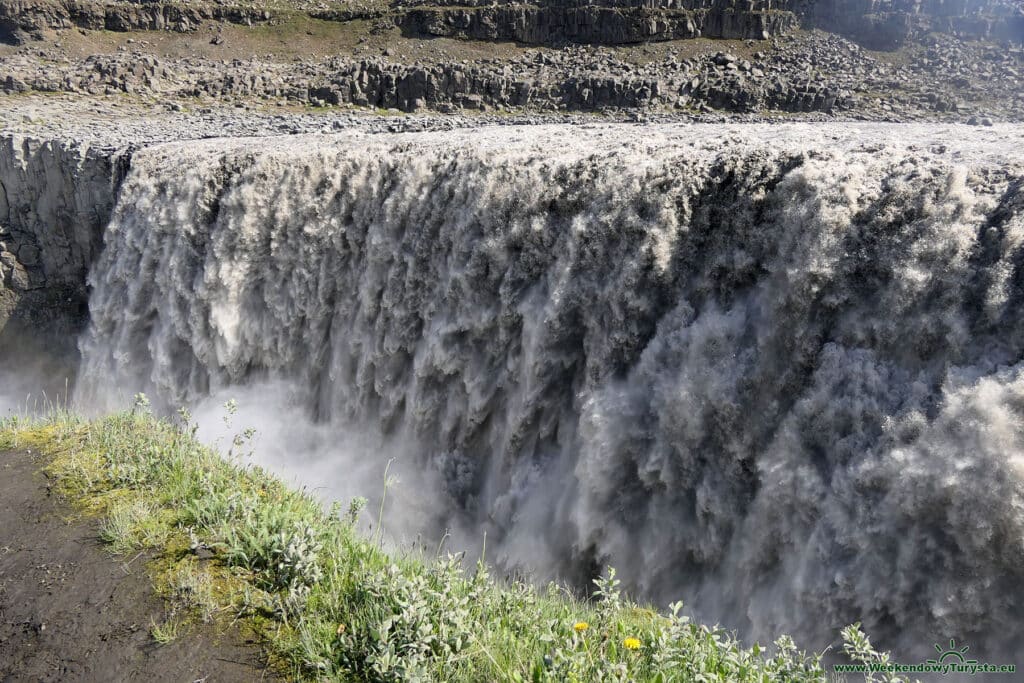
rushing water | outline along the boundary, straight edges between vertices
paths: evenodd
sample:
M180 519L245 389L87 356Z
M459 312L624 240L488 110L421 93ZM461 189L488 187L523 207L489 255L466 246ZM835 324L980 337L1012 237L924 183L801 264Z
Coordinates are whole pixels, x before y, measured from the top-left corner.
M412 530L437 535L447 526L472 539L487 534L488 557L502 566L583 581L604 563L615 564L631 589L657 601L681 598L699 615L761 639L783 630L820 646L844 624L859 620L885 644L930 644L954 635L987 652L1012 651L1024 627L1024 130L824 126L516 128L388 136L350 135L167 145L135 153L96 266L78 398L94 402L144 389L168 408L238 393L260 407L258 428L279 435L275 463L336 495L353 494L393 456L404 462L417 485L391 502Z

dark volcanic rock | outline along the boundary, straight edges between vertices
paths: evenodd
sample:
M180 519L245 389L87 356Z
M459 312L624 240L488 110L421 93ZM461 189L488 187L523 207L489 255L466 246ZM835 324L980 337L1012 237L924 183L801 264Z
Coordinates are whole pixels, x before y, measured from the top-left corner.
M40 37L43 30L65 29L75 27L93 30L129 31L142 30L167 30L183 32L195 30L203 21L216 20L248 25L269 22L273 16L269 10L252 7L229 7L216 4L181 5L169 3L91 2L87 0L72 0L65 2L50 0L0 0L0 42L19 44L26 36Z
M611 6L593 3L552 2L543 4L503 4L480 7L446 7L412 8L402 14L398 22L407 34L454 37L483 40L510 40L530 44L555 44L569 42L603 44L622 44L701 37L740 39L764 39L790 31L798 26L797 16L790 12L739 10L724 2L707 3L712 7L698 10L674 8L672 1L663 7L637 3L633 6Z
M699 37L739 39L764 39L788 33L801 25L840 33L874 49L893 49L933 32L943 32L969 39L1024 41L1024 7L1012 0L745 0L537 0L533 2L464 0L396 0L394 22L410 34L489 40L511 40L531 44L555 44L569 42L604 44L622 44Z
M970 39L1024 41L1024 8L1015 0L748 0L536 0L532 2L468 0L395 0L390 7L331 9L308 8L304 11L314 18L333 21L376 20L401 27L406 34L485 40L506 40L545 45L570 43L623 44L700 37L735 39L765 39L786 34L801 26L838 32L872 48L891 49L932 32L944 32ZM43 30L75 27L118 31L145 30L193 31L204 21L211 19L248 25L276 21L275 10L243 5L231 6L218 2L180 3L71 0L0 0L0 41L16 44L40 35Z

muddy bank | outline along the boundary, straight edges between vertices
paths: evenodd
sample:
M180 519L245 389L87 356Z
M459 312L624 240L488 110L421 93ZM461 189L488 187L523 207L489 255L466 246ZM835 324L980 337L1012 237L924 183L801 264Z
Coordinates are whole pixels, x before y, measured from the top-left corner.
M149 634L153 623L160 623L164 616L162 601L154 595L141 558L114 558L102 547L94 524L85 520L66 521L72 510L54 494L42 473L40 456L24 451L0 452L0 525L5 530L0 540L0 681L163 681L174 682L199 680L248 682L275 679L262 667L256 647L237 644L237 634L209 629L193 632L161 647Z

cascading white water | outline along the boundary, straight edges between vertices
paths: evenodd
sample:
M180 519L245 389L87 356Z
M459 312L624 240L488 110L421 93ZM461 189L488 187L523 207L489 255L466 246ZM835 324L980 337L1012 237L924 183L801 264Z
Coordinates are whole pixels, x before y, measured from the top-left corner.
M859 620L884 645L922 646L954 635L987 652L1004 651L1024 633L1024 131L898 126L621 126L498 128L432 134L323 136L267 140L217 140L161 146L136 153L92 276L91 323L82 345L81 401L145 390L169 407L256 385L317 422L317 449L355 428L413 457L425 473L419 494L435 501L427 527L487 531L488 557L502 565L582 581L603 563L614 564L634 591L659 601L681 598L701 617L761 638L789 631L809 646L826 644L840 626ZM347 462L330 476L349 477L353 465L386 457L373 449L345 448L334 454Z

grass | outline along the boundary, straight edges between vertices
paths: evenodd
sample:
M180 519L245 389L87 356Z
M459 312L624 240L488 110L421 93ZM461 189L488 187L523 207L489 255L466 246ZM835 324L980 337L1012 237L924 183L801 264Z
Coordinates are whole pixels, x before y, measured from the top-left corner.
M146 556L155 587L167 602L168 615L150 628L156 642L170 642L197 622L235 624L264 645L271 663L289 678L302 681L655 681L803 682L827 680L819 656L802 653L788 636L780 636L771 647L743 647L729 631L690 622L678 602L664 613L635 604L622 595L612 569L598 582L594 598L583 601L556 583L540 588L524 581L493 581L484 562L466 572L459 557L385 553L378 540L355 531L365 500L328 509L306 492L292 490L258 468L241 466L231 450L225 458L199 443L187 411L176 422L152 416L143 397L137 397L136 409L90 422L61 410L45 418L0 420L0 451L27 447L48 455L47 472L82 514L99 517L102 537L118 555ZM844 631L847 653L860 662L885 661L856 626ZM240 434L232 449L246 442Z
M167 644L177 639L182 633L183 623L172 617L158 625L154 620L151 624L150 634L155 642L161 645Z

